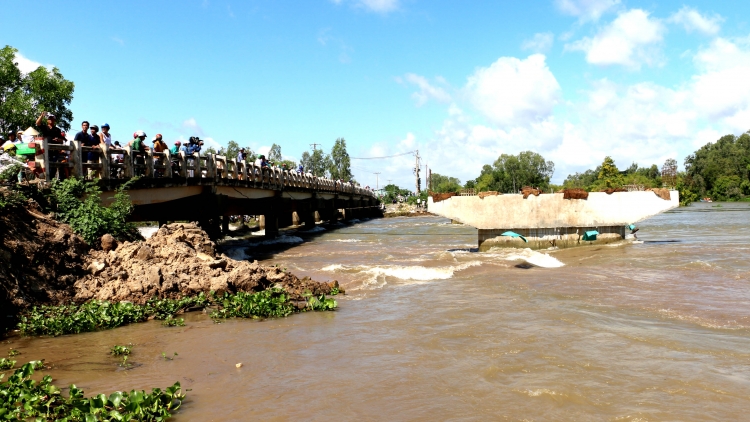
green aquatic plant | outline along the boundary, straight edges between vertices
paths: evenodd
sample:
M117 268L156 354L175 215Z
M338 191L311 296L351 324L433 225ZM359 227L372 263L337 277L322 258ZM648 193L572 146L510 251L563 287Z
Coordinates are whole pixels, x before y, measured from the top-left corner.
M174 360L175 357L178 356L178 353L174 352L172 357L168 356L167 356L165 352L162 352L162 358L165 360Z
M112 328L134 322L145 321L149 316L144 307L127 302L113 303L95 300L81 305L74 304L57 306L45 306L35 307L31 310L21 315L19 326L21 333L27 335L51 335L56 336L66 334L71 334Z
M272 288L256 293L252 293L238 292L234 294L225 293L221 296L217 297L217 302L219 309L213 311L209 316L213 319L223 319L232 317L247 318L260 318L285 317L291 314L295 311L295 307L289 302L289 297L283 289L276 288Z
M144 391L114 392L108 396L101 394L86 398L83 391L74 385L70 386L68 397L62 396L60 389L52 384L52 376L46 375L38 382L32 379L35 369L32 363L28 363L13 372L7 381L3 382L4 374L0 374L0 420L28 420L43 421L140 421L163 421L171 417L173 412L179 409L185 398L179 382L163 390L155 387L149 394Z
M163 320L162 325L168 327L183 326L185 325L184 318L174 318L170 316Z
M43 358L42 360L32 361L29 362L29 364L31 364L33 369L36 370L44 369L45 367L45 363Z
M314 296L315 295L310 295L306 297L307 305L307 310L318 311L332 311L337 307L337 303L333 298L328 298L324 295Z
M6 370L10 369L14 367L17 361L5 358L0 358L0 370Z
M130 344L125 346L117 345L113 346L110 350L110 354L115 355L113 356L127 355L131 355L133 346L134 345Z
M21 354L21 352L15 349L11 348L8 352L8 357L13 357Z
M196 296L190 297L186 297L179 299L165 299L151 298L146 304L146 311L149 315L153 315L155 319L164 320L174 317L174 315L192 308L204 308L210 304L210 299L202 292Z
M264 318L285 317L300 310L291 303L291 297L281 288L272 288L256 293L239 292L232 294L226 292L221 295L206 295L202 293L195 296L178 299L152 299L141 305L125 302L113 303L95 300L82 304L35 307L21 315L18 327L22 335L50 335L55 336L109 329L136 322L142 322L152 318L162 320L165 326L184 326L184 318L175 318L175 315L192 309L198 309L213 305L218 308L209 315L215 320L235 317L246 318ZM336 309L336 301L322 297L314 298L312 305L308 304L303 310L325 311ZM333 290L338 294L338 289Z

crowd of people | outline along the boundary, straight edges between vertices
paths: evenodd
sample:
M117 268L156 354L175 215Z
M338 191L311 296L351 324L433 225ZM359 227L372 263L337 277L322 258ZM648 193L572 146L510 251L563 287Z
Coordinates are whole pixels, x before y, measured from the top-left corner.
M195 136L184 142L177 140L170 149L161 134L157 134L151 139L152 146L146 144L147 135L143 130L137 130L127 145L134 156L137 174L143 174L143 166L149 150L158 153L169 151L170 156L177 157L182 151L187 158L187 177L194 177L195 159L194 154L203 151L204 141ZM113 151L112 163L123 163L125 148L117 141L113 141L109 124L93 125L83 120L80 131L76 133L72 140L90 148L82 157L88 163L98 163L100 154L94 150L106 148ZM50 144L69 144L66 133L56 125L57 120L54 114L43 111L35 121L37 133ZM257 156L247 153L246 148L240 148L236 157L236 161L251 163L262 169L278 169L313 176L301 163L296 169L289 168L287 163L269 161L263 153ZM22 131L8 133L8 142L2 143L3 147L33 141L33 135L24 135ZM62 163L70 161L69 151L49 150L50 161ZM70 176L70 168L61 166L57 177L63 178ZM180 173L180 160L173 159L171 165L175 175ZM118 167L111 167L111 177L122 177L122 169ZM153 157L155 164L163 164L164 157L160 154ZM155 177L164 177L164 168L156 168ZM351 180L347 181L339 179L337 182L354 186L355 182ZM97 170L89 170L88 177L97 177ZM219 162L216 167L220 173L224 171L223 163ZM222 148L218 155L226 155Z

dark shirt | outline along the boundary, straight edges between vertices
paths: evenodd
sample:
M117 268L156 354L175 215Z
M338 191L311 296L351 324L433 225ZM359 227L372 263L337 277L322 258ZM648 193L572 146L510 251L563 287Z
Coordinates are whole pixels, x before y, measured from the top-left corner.
M95 146L100 144L98 137L96 139L91 135L82 131L79 131L75 136L74 140L79 141L80 141L82 145L87 146Z
M75 135L74 140L76 141L80 141L81 145L90 147L98 145L100 143L98 139L94 139L94 136L91 135L82 131L80 131ZM88 152L85 154L88 161L94 161L96 156L93 152Z
M46 125L37 126L38 131L41 133L45 140L52 143L63 143L60 141L55 141L54 138L58 138L62 139L63 138L61 129L56 126L50 128Z

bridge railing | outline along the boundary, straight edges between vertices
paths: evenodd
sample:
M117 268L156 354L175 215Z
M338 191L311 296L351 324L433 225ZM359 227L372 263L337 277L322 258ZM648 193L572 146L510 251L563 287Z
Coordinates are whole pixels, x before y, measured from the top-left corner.
M82 145L79 141L71 141L67 144L59 144L40 141L34 143L36 150L34 165L48 182L55 178L79 177L104 180L127 179L137 176L156 179L173 179L173 183L187 183L191 180L269 189L282 190L289 188L296 188L326 192L370 196L375 197L374 192L348 183L277 168L261 167L252 162L246 162L215 154L187 154L182 151L175 155L166 150L161 152L147 151L134 151L127 147L121 149L104 146L91 147Z

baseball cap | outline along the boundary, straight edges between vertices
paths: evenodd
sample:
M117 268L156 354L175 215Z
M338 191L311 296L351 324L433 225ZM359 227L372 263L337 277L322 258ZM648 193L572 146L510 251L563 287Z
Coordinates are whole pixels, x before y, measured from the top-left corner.
M177 145L181 145L181 141L177 141L173 144Z
M107 123L106 123L102 125L102 128L106 128L105 127L109 128L111 126Z
M96 125L92 125L94 126L91 126L91 130L92 129L96 131L100 130L98 129L100 128Z
M55 115L51 113L47 113L47 119L56 119L56 116Z

